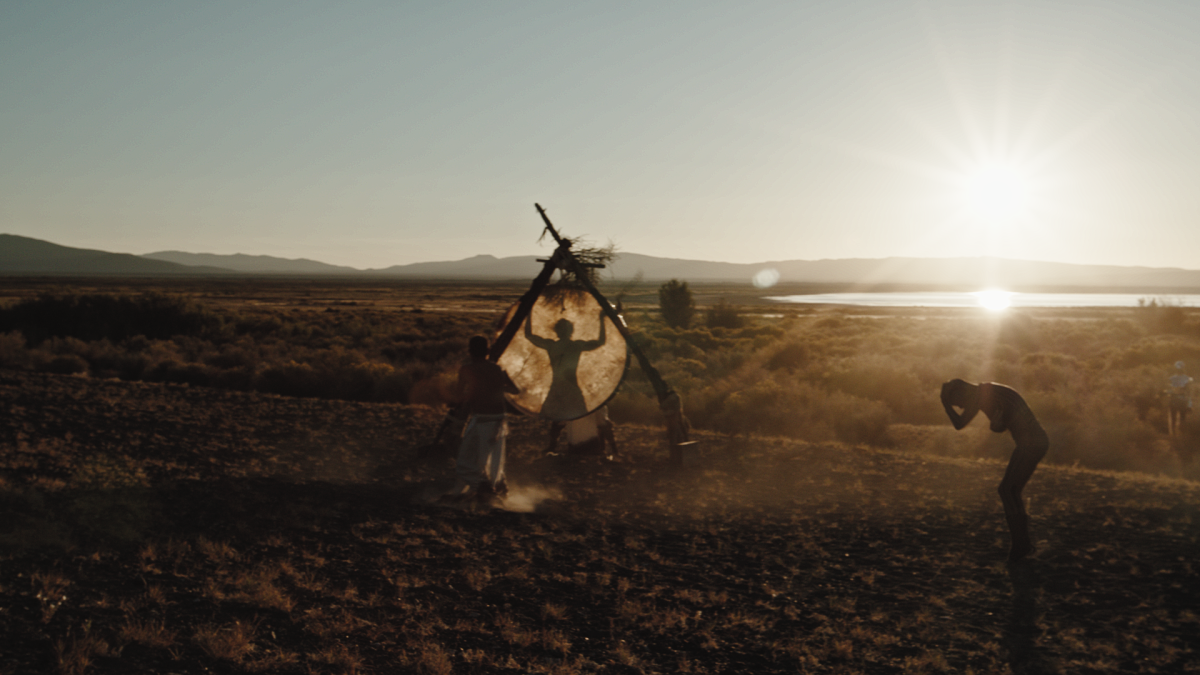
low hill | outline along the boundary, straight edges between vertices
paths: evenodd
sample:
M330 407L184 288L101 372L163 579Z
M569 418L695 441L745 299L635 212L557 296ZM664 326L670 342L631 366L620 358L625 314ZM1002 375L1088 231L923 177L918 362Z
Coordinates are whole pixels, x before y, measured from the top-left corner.
M889 285L922 285L1018 288L1039 286L1159 288L1200 288L1200 271L1184 269L1086 265L991 258L905 258L772 261L748 264L664 258L622 252L616 261L602 272L602 277L620 281L639 277L648 281L660 281L674 278L696 282L750 283L759 272L774 270L780 283L838 284L866 287ZM535 255L498 258L487 254L456 261L425 262L369 271L373 274L411 278L515 279L530 278L542 268Z
M779 283L833 284L866 289L891 285L961 287L1001 287L1011 289L1047 287L1090 289L1110 288L1174 290L1200 289L1200 270L1102 265L1087 265L994 258L912 258L796 260L737 263L665 258L623 252L601 277L617 281L640 279L655 282L674 278L694 282L750 283L760 272L773 271ZM73 275L102 274L220 274L321 275L375 278L462 280L531 280L540 270L547 254L498 258L491 255L478 255L460 260L415 263L368 270L332 265L308 259L288 259L262 255L189 253L165 250L143 256L73 248L13 235L0 235L0 274L50 274Z
M538 262L539 256L520 256L500 258L490 255L477 255L472 257L456 261L425 262L391 266L386 268L367 270L370 274L382 276L433 279L532 279L542 268L544 264ZM550 257L548 252L542 259Z
M359 274L360 270L349 267L332 265L308 259L288 259L264 255L193 253L174 251L162 251L142 255L143 258L166 261L187 266L221 268L238 272L251 274L336 275Z
M228 274L229 270L212 267L191 267L167 261L147 259L136 255L67 247L36 239L8 234L0 234L0 274L19 275L105 275L162 276Z

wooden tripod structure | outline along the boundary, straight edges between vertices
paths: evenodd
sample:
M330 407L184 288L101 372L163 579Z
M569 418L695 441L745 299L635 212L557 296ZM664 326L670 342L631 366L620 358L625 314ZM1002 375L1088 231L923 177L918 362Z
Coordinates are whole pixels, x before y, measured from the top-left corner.
M492 344L488 356L489 360L498 361L530 313L538 298L548 284L555 270L560 269L569 270L593 297L623 337L655 391L660 407L664 414L672 453L671 458L673 462L679 462L679 447L689 442L688 423L683 415L681 398L663 379L631 336L622 318L591 281L587 273L587 267L595 267L581 262L571 252L572 241L560 236L540 204L534 204L546 227L558 245L553 255L546 262L542 270L533 281L529 289L522 297L512 318Z

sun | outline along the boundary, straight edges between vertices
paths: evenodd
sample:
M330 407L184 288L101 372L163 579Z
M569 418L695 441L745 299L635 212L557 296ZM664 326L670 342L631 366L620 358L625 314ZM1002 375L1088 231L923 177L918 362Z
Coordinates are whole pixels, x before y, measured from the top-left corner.
M1013 297L1015 293L1008 291L996 289L989 289L970 293L976 298L976 302L983 308L992 311L1003 311L1011 306Z
M990 164L978 168L966 177L965 186L965 197L969 210L978 216L997 219L1004 219L1024 214L1029 206L1030 191L1029 182L1023 172L1013 165L1001 164Z

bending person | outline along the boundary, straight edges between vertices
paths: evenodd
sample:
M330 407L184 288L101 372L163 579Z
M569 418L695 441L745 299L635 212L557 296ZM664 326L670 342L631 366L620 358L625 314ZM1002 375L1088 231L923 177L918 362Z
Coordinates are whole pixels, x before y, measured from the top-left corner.
M1015 390L1005 385L989 382L974 384L957 378L942 385L941 398L945 411L956 429L961 430L981 411L989 418L991 431L998 433L1009 431L1016 445L999 488L1012 541L1009 562L1019 561L1034 550L1028 531L1028 518L1022 498L1022 490L1049 448L1049 438L1024 400ZM955 407L964 409L960 415Z
M582 353L600 348L606 343L606 317L601 309L599 318L600 326L598 339L588 341L571 339L574 329L573 323L565 318L558 321L554 327L558 340L541 337L532 332L532 319L527 319L524 328L525 338L533 345L548 352L552 373L551 385L541 408L541 415L553 420L566 421L582 417L589 412L577 378L577 373Z

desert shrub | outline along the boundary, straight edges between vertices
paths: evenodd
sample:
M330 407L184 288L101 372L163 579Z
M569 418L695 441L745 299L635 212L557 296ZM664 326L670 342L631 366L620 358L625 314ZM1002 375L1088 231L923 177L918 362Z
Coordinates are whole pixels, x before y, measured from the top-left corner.
M398 378L395 369L388 364L372 362L360 362L329 372L330 379L334 381L334 390L326 394L330 397L351 400L368 401L389 400L383 397L385 390L399 397L390 400L401 400L407 396L407 389L399 388L402 384L402 380Z
M31 364L31 356L26 346L26 341L23 335L17 330L4 333L0 333L0 368L11 369L25 369Z
M723 398L707 398L706 409L696 419L711 420L712 428L731 433L751 433L791 436L815 441L840 440L857 443L886 443L887 425L893 421L891 412L884 405L838 392L824 391L807 382L788 381L784 383L767 377L731 392Z
M703 387L708 380L707 373L707 367L704 362L689 358L679 358L667 361L658 368L661 377L670 382L673 387L681 392L689 392Z
M934 398L938 390L924 386L915 374L903 364L894 359L880 355L869 355L850 359L840 359L827 367L826 385L858 398L883 403L908 421L930 423L940 421L941 408Z
M766 368L773 371L781 369L794 370L805 367L809 361L809 351L807 346L800 342L789 342L775 350L766 363Z
M1151 298L1150 300L1140 299L1138 315L1144 326L1152 333L1182 333L1186 332L1185 320L1186 316L1184 308L1177 303L1168 298Z
M256 389L264 392L297 397L317 397L322 389L322 382L311 365L294 361L289 361L285 363L273 364L265 368L259 373L256 385Z
M1026 355L1020 358L1021 379L1025 388L1032 389L1052 390L1068 385L1073 378L1077 376L1080 366L1078 360L1073 357L1061 354L1034 353Z
M60 354L53 356L41 364L38 369L43 372L58 374L74 374L87 372L88 368L88 363L84 358L76 354Z
M732 348L730 349L716 350L707 354L704 361L706 377L709 382L729 376L752 360L754 353L753 349Z
M1200 342L1183 336L1171 335L1157 335L1143 338L1123 348L1110 349L1107 353L1110 368L1120 369L1151 365L1162 365L1171 364L1178 360L1200 364Z
M248 344L244 341L222 345L214 352L209 352L203 356L203 360L206 364L219 369L238 369L253 366L258 360L256 355L253 351L252 345Z
M154 339L165 339L177 335L198 335L219 332L223 322L220 316L187 299L156 293L137 295L45 295L21 302L10 308L0 310L0 331L20 330L33 346L53 337L70 337L88 341L106 339L118 342L139 334Z
M717 328L738 329L743 327L746 322L739 309L725 300L721 300L707 310L705 318L705 325L710 328Z
M122 345L115 345L107 340L101 340L96 342L86 343L80 354L87 360L93 373L100 377L119 377L126 380L136 380L142 378L149 364L148 357L136 351L130 351Z
M156 363L145 373L144 377L147 381L204 386L210 385L214 380L214 371L208 367L199 363L178 361L169 359Z
M257 380L257 370L252 364L238 367L223 369L210 369L211 380L209 384L219 388L238 391L253 391Z

